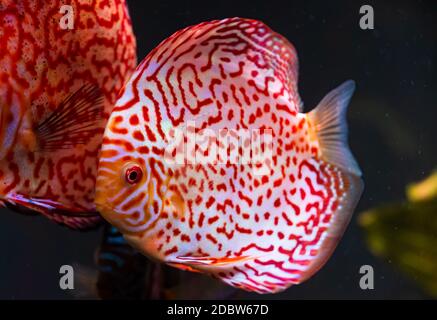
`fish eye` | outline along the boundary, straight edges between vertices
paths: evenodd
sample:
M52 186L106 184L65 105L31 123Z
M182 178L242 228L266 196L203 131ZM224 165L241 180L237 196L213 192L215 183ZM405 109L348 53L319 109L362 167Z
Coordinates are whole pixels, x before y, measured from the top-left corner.
M142 170L139 166L135 165L126 169L125 176L126 181L130 184L134 184L139 182L141 179L143 175L143 171Z

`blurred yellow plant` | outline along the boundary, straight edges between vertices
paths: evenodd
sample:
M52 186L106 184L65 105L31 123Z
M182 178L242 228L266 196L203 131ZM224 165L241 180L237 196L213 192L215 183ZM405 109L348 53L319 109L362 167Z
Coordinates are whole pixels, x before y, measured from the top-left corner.
M390 261L414 280L427 292L437 298L437 170L427 178L422 181L407 186L406 190L407 196L407 202L383 205L360 214L359 223L365 231L366 242L372 253Z

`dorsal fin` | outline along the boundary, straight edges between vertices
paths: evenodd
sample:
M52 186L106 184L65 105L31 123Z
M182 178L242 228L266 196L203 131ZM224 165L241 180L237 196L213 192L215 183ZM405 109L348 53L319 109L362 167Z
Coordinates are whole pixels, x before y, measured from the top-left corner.
M297 53L294 47L286 38L270 29L267 25L260 21L246 18L236 17L219 20L215 20L188 27L176 33L172 37L176 36L180 39L184 39L186 35L194 32L196 35L193 39L187 38L189 44L195 44L196 40L205 38L205 36L214 37L218 37L232 33L236 39L240 38L240 42L229 42L228 45L230 50L238 51L239 45L243 42L250 43L258 52L262 52L266 58L265 62L273 69L284 71L284 76L292 76L297 82L298 74L298 60ZM202 41L201 45L207 47L211 43Z
M39 124L36 129L39 150L46 151L51 151L59 149L64 149L73 148L78 145L85 144L96 134L101 130L101 121L103 118L103 97L98 87L91 85L84 85L64 100L53 113Z
M191 94L197 87L201 87L204 83L220 86L225 79L232 79L233 84L237 89L243 85L247 88L256 88L265 95L264 90L271 90L272 81L278 81L282 85L271 95L279 97L285 95L285 91L295 99L295 110L299 111L299 100L297 92L298 60L296 50L290 42L260 21L236 17L211 21L188 27L174 34L163 42L138 66L147 76L148 81L158 76L162 81L170 81L171 99L166 103L175 105L177 109L181 105L180 100L184 103L186 108L194 114L198 112L196 105L206 102L199 99L197 94ZM175 77L175 82L183 70L193 70L196 74L196 80L193 84L194 89L187 92L179 93L177 87L172 90L170 78ZM177 82L189 81L186 77ZM192 95L195 101L190 101ZM231 81L226 80L228 86ZM190 65L194 65L194 71ZM115 109L121 111L120 107Z

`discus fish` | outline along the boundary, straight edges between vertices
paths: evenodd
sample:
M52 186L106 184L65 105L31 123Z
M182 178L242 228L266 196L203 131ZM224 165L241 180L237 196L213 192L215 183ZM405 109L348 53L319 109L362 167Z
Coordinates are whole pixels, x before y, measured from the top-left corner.
M59 223L75 228L93 227L101 219L94 206L94 190L98 158L105 121L109 116L119 91L136 66L136 43L125 1L119 0L90 2L83 0L71 2L66 11L61 8L68 3L53 0L41 2L29 0L0 0L0 204L22 212L38 212ZM65 27L66 14L70 14L71 29Z
M347 144L346 109L355 88L353 80L346 82L328 94L313 111L304 114L297 90L298 61L295 49L286 39L258 21L239 18L230 18L226 20L207 22L181 30L165 40L144 59L123 89L105 129L96 184L96 206L105 218L122 232L127 240L143 254L181 269L208 273L235 287L260 293L274 293L301 282L313 275L327 261L344 232L362 191L361 172ZM258 147L250 149L251 160L262 151L270 150L272 155L249 161L229 156L237 149L237 155L244 155L253 135L266 137ZM205 145L195 139L195 149L188 149L189 133L199 133L207 130L219 134ZM222 129L228 138L234 133L251 133L251 136L227 144L220 140ZM214 147L220 156L210 162L190 159L192 155L210 155ZM186 155L181 162L174 159L181 153ZM177 130L187 134L177 139Z

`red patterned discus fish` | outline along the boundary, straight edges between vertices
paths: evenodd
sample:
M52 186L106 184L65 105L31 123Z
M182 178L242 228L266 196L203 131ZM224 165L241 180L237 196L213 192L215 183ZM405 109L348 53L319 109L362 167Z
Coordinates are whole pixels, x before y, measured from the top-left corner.
M354 81L348 81L329 93L312 112L303 113L297 89L298 65L296 51L287 40L260 22L247 19L234 18L204 23L181 30L164 41L145 58L126 85L110 117L105 132L97 178L96 205L104 217L122 231L128 241L144 254L182 269L208 273L236 287L261 293L269 293L281 291L310 277L326 262L343 234L362 191L361 172L347 145L346 109L354 90ZM240 157L246 152L253 136L269 132L271 139L249 150L251 156L270 150L271 156L248 162L230 157L234 149ZM220 140L223 131L226 135L252 133L251 138ZM219 157L198 162L197 155L209 156L214 149ZM195 139L195 149L188 148L192 137L188 133L201 135L200 142ZM205 147L205 130L219 135L211 137ZM181 153L187 155L182 161L174 161ZM177 138L176 132L186 132L182 139ZM256 171L260 166L268 169L265 173Z
M64 1L0 0L0 203L21 211L36 211L60 223L76 228L90 227L100 220L93 202L98 157L104 126L104 120L109 116L119 91L136 66L136 44L126 4L124 0L98 1ZM61 13L62 5L71 5L74 20L73 29L63 29L60 22L65 13Z

